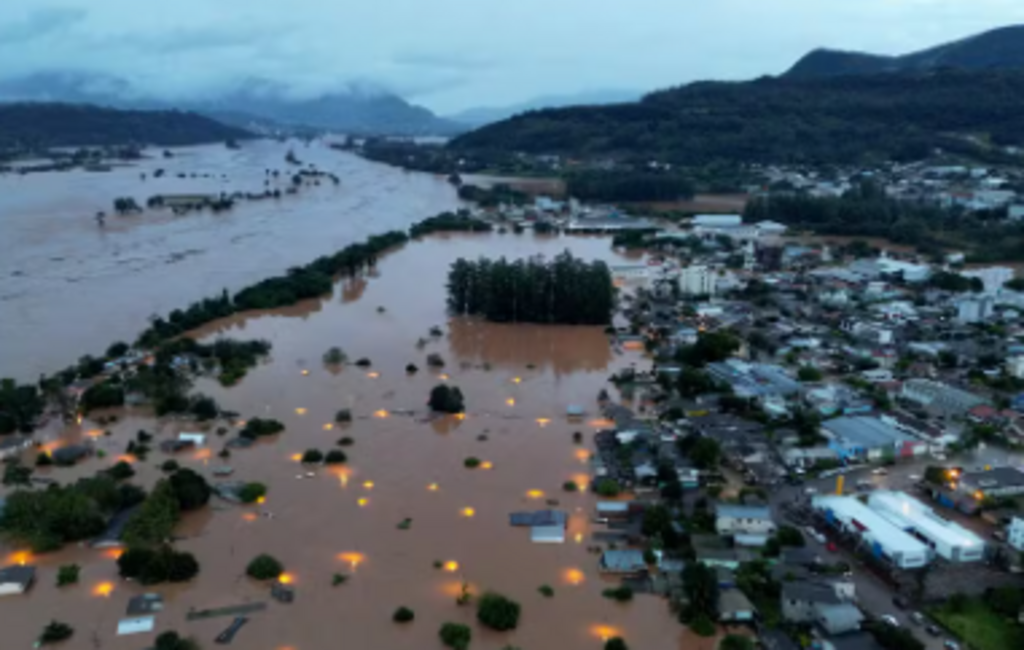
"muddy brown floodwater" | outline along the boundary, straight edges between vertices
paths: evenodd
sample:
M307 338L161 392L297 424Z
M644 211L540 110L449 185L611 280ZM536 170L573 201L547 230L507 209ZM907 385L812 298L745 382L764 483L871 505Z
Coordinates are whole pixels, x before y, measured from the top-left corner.
M252 141L233 151L221 145L175 149L173 158L164 159L160 150L147 150L147 159L103 173L75 172L0 176L0 376L29 380L65 367L84 354L101 354L117 339L132 341L153 313L161 315L226 288L232 291L383 231L407 228L411 223L460 205L454 189L441 178L406 172L328 148L325 142ZM114 198L130 195L142 206L153 194L263 192L266 168L281 170L280 178L267 187L287 188L295 168L283 160L290 148L302 162L339 175L341 186L326 182L280 200L242 201L225 214L193 213L175 218L170 211L147 211L141 215L122 217L111 215ZM99 228L93 218L100 211L107 212L106 228ZM160 179L152 177L160 167L167 173ZM179 179L179 172L200 177Z
M603 598L596 556L589 552L594 496L561 491L567 479L586 483L591 434L599 425L595 396L613 371L641 360L635 353L613 354L601 328L491 324L445 315L445 274L455 257L553 255L568 247L584 258L619 259L605 239L493 234L427 238L385 255L369 277L341 282L331 297L279 311L242 316L212 325L200 337L268 338L273 344L272 357L231 390L204 379L196 387L244 417L275 417L288 425L284 434L232 454L233 479L265 482L270 490L263 506L232 506L214 498L208 508L184 518L177 547L195 553L203 569L190 584L149 588L166 596L166 610L157 615L157 632L174 629L212 648L214 636L231 623L231 616L188 622L187 611L257 601L270 603L239 632L233 647L249 650L442 650L437 634L444 621L464 623L473 628L473 650L496 650L509 645L529 650L600 650L604 636L621 634L634 649L653 650L680 648L682 631L663 599L642 594L626 605ZM5 647L27 648L46 622L56 617L77 628L71 647L136 650L152 640L151 635L116 637L114 631L130 596L147 589L118 579L113 553L83 548L73 548L29 560L40 565L39 581L27 596L0 599ZM140 427L158 432L157 442L197 425L129 413L103 434L93 422L51 433L54 446L91 435L108 455L51 474L64 482L111 465ZM475 595L490 589L518 600L523 607L519 628L509 633L489 632L475 622L475 608L454 603L464 581ZM572 515L565 544L532 544L527 529L508 526L510 511L545 508L549 498ZM268 587L243 577L246 564L259 553L271 553L283 562L298 591L293 605L270 601ZM443 381L462 388L467 402L466 417L424 421L429 389ZM354 438L345 467L318 469L311 479L294 459L309 447L328 451L342 435ZM209 448L177 455L180 463L209 475L224 439L209 431ZM341 346L351 359L370 358L373 368L326 369L320 359L331 346ZM61 589L54 587L57 566L70 562L82 564L81 584ZM158 451L135 465L140 482L151 484L166 456ZM390 619L399 605L415 610L415 622L399 626ZM564 417L568 404L585 406L588 417L574 424ZM349 426L332 424L339 408L352 408L355 419ZM428 370L425 357L435 351L447 362L442 370ZM462 462L473 455L490 468L467 470ZM330 585L336 571L351 576L342 586ZM572 432L586 432L583 446L573 445ZM545 583L556 590L552 599L537 592ZM437 324L445 335L431 339L427 331ZM419 365L420 373L406 375L407 363ZM396 527L406 518L413 520L408 531Z

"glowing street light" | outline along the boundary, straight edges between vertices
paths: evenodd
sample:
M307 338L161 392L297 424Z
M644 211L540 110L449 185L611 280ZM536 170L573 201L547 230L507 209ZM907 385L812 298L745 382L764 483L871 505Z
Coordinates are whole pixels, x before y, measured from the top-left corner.
M466 518L470 518L474 517L476 513L474 508L470 507L466 507L461 510L461 515Z

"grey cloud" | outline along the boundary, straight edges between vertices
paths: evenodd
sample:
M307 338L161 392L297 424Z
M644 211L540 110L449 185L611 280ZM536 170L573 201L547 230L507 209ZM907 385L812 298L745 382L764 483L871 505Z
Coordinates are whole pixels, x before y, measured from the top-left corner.
M4 25L0 23L0 43L6 46L22 44L50 37L82 22L86 17L88 12L83 8L54 6L33 10L23 19Z

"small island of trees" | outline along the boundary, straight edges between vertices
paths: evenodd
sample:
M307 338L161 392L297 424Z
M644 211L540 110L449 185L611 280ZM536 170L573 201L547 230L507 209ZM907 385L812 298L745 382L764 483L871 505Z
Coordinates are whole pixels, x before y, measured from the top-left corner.
M614 291L610 270L604 262L585 263L566 250L550 261L534 258L509 262L505 257L495 260L482 258L475 262L460 258L452 264L448 278L448 308L453 314L478 315L495 322L526 322L568 324L609 324L614 305Z

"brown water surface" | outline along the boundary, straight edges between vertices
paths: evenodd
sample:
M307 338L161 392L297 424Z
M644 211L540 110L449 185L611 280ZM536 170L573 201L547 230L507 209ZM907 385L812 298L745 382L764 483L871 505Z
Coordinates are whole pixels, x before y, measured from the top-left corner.
M177 547L196 553L203 570L190 584L149 588L166 596L166 610L157 616L157 631L172 629L197 638L207 649L232 617L186 622L187 611L254 601L270 602L240 632L233 645L246 650L403 650L442 649L436 633L446 620L472 626L474 650L496 650L510 644L528 650L599 650L603 636L622 634L633 648L656 650L680 647L681 629L660 597L641 595L625 605L602 598L596 555L588 552L594 499L589 493L563 493L566 480L586 481L587 446L573 445L573 431L593 432L600 425L594 398L615 369L640 361L639 356L613 354L601 328L489 324L445 315L443 289L447 266L455 257L553 255L568 247L584 258L618 259L605 239L492 234L428 238L385 256L371 277L341 283L330 298L270 313L241 316L210 327L201 336L261 337L273 342L272 357L231 390L205 379L196 386L244 417L275 417L288 425L284 434L232 454L233 479L261 481L270 486L264 506L238 507L213 499L209 508L185 517ZM68 622L78 630L70 647L134 650L152 642L152 634L117 638L113 632L130 596L145 588L118 580L113 558L102 551L76 548L36 559L41 575L30 595L0 599L5 646L25 648L52 617ZM156 423L141 414L128 414L102 434L94 423L52 433L56 445L92 434L108 457L50 473L62 481L111 465L138 428L159 431L158 440L197 426L172 419ZM464 581L475 594L494 589L521 602L523 611L518 630L500 635L476 624L474 607L454 603ZM572 515L565 544L532 544L527 530L508 526L510 511L544 508L549 498ZM271 602L267 587L243 577L245 566L255 555L267 552L283 560L298 592L293 605ZM424 404L431 388L443 380L460 387L466 397L467 415L426 422ZM292 458L310 448L329 450L342 435L354 438L345 467L316 469L313 478ZM209 431L211 449L177 455L180 463L209 474L224 439ZM324 368L320 356L337 344L353 359L369 357L373 368ZM73 561L83 565L81 585L58 590L54 585L57 565ZM158 452L136 465L141 483L151 484L166 456ZM417 620L403 626L390 618L399 605L414 609ZM588 417L573 424L564 415L569 404L584 405ZM346 427L333 424L335 411L351 407L356 420ZM447 361L443 369L428 370L425 356L436 351ZM477 456L490 469L465 470L463 460ZM345 584L333 588L330 578L337 572L351 576ZM444 336L433 338L427 332L432 325L442 325ZM552 599L537 592L545 583L556 590ZM93 595L96 588L109 583L108 596ZM410 361L421 368L415 375L404 372ZM406 517L413 520L408 531L396 528ZM455 564L435 570L434 561Z
M118 338L131 342L153 314L163 314L226 288L232 291L377 233L406 228L413 222L459 205L454 189L440 177L409 173L331 149L324 143L253 141L234 151L220 145L175 149L173 158L165 159L158 150L147 150L148 159L104 173L79 171L24 175L0 175L0 376L27 380L63 368L83 354L102 354ZM142 206L154 194L260 192L266 187L286 189L296 168L283 161L290 148L302 162L339 175L340 187L326 181L280 200L244 201L225 214L193 213L177 217L167 210L122 217L111 215L113 199L130 195ZM265 187L267 168L281 170L280 178ZM108 213L105 228L98 227L93 216L100 211ZM207 175L211 177L178 179L178 173ZM165 169L165 177L153 178L154 170Z

